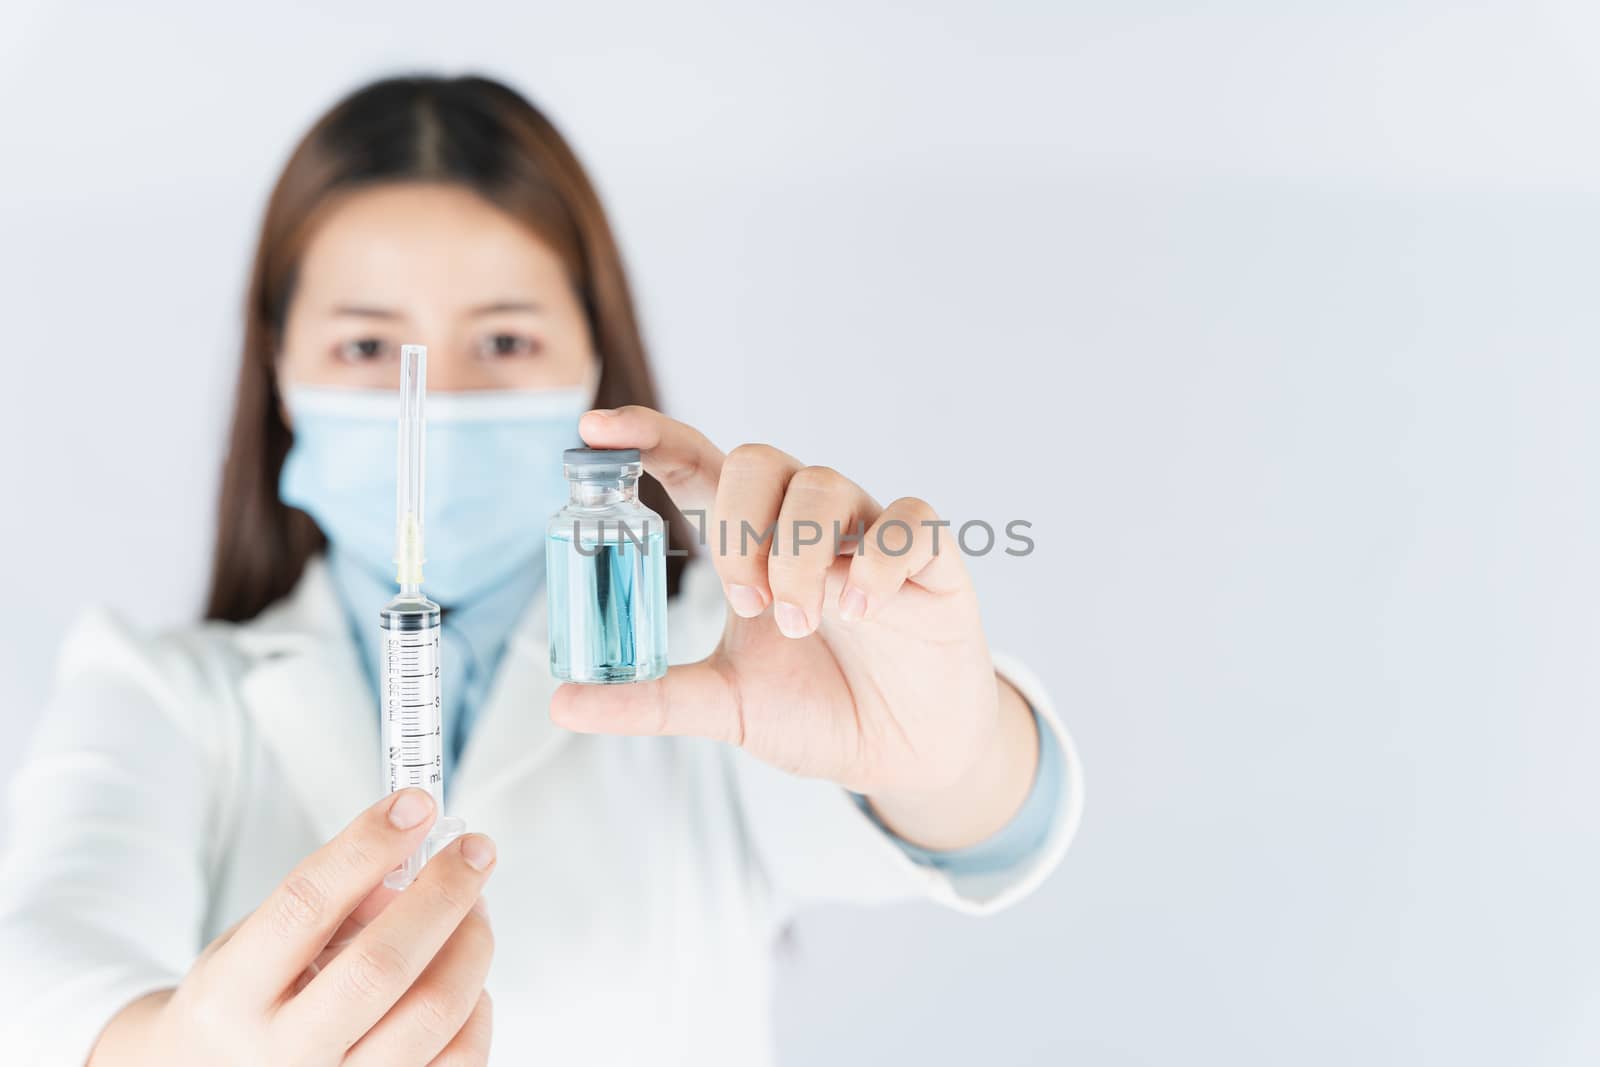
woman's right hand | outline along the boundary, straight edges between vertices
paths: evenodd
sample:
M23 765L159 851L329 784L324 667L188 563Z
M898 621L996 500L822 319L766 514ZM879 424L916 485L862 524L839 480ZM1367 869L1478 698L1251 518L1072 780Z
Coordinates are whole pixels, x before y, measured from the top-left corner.
M494 844L484 835L464 835L430 860L411 887L399 893L383 888L380 881L423 841L436 813L427 792L410 788L385 797L298 866L255 911L205 949L177 989L148 996L125 1009L106 1027L88 1067L143 1063L179 1067L223 1064L280 1067L464 1067L488 1062L491 1005L483 987L494 947L489 923L478 897L495 864Z

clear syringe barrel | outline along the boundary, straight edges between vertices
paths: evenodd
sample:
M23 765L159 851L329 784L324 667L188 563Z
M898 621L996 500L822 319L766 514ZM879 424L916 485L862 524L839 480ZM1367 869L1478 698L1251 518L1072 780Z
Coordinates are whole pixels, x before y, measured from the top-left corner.
M415 787L431 793L439 817L424 843L384 880L392 889L408 886L431 857L465 827L461 820L444 816L442 705L440 666L440 608L422 596L401 595L384 607L380 614L382 649L382 741L386 762L386 784L389 792Z

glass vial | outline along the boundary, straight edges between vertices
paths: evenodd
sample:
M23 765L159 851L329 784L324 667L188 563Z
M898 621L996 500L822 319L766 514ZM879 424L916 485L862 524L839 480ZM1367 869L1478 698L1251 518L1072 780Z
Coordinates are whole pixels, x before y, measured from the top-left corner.
M638 501L637 490L642 468L638 449L610 450L579 448L563 452L564 470L569 483L569 502L549 521L546 552L551 674L561 682L618 683L645 681L661 677L667 670L665 522Z

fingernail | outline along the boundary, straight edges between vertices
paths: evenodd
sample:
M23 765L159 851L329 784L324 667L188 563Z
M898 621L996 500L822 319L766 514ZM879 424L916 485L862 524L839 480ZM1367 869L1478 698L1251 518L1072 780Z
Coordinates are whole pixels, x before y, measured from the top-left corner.
M486 870L495 860L495 847L488 837L474 834L463 838L461 848L462 854L468 865L479 871Z
M805 612L797 606L788 602L779 602L775 608L775 619L780 630L787 637L798 638L807 636L811 629Z
M610 417L615 415L616 413L615 409L597 409L599 408L590 410L589 414L605 417Z
M727 588L727 595L733 611L742 618L752 618L761 614L765 609L764 599L759 591L752 587L731 583Z
M841 598L840 615L844 621L855 621L863 617L866 613L867 603L865 595L858 589L852 586L846 588Z
M425 821L433 810L433 802L429 793L416 789L401 790L389 809L388 818L392 826L401 830L411 829Z

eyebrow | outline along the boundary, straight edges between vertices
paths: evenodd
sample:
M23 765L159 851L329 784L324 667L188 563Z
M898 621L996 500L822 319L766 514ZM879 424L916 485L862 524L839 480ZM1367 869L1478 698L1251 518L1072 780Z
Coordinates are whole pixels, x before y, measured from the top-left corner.
M469 309L469 314L473 316L480 316L494 313L517 312L526 312L537 313L541 311L540 306L532 301L522 300L501 300Z
M539 305L531 301L521 300L500 300L469 309L468 315L475 317L498 313L517 312L538 313L542 310ZM356 305L341 305L334 307L332 313L336 316L343 316L393 321L403 317L401 312L386 308Z
M390 309L349 305L338 306L333 309L333 314L337 316L346 316L387 320L396 320L402 317L400 312Z

